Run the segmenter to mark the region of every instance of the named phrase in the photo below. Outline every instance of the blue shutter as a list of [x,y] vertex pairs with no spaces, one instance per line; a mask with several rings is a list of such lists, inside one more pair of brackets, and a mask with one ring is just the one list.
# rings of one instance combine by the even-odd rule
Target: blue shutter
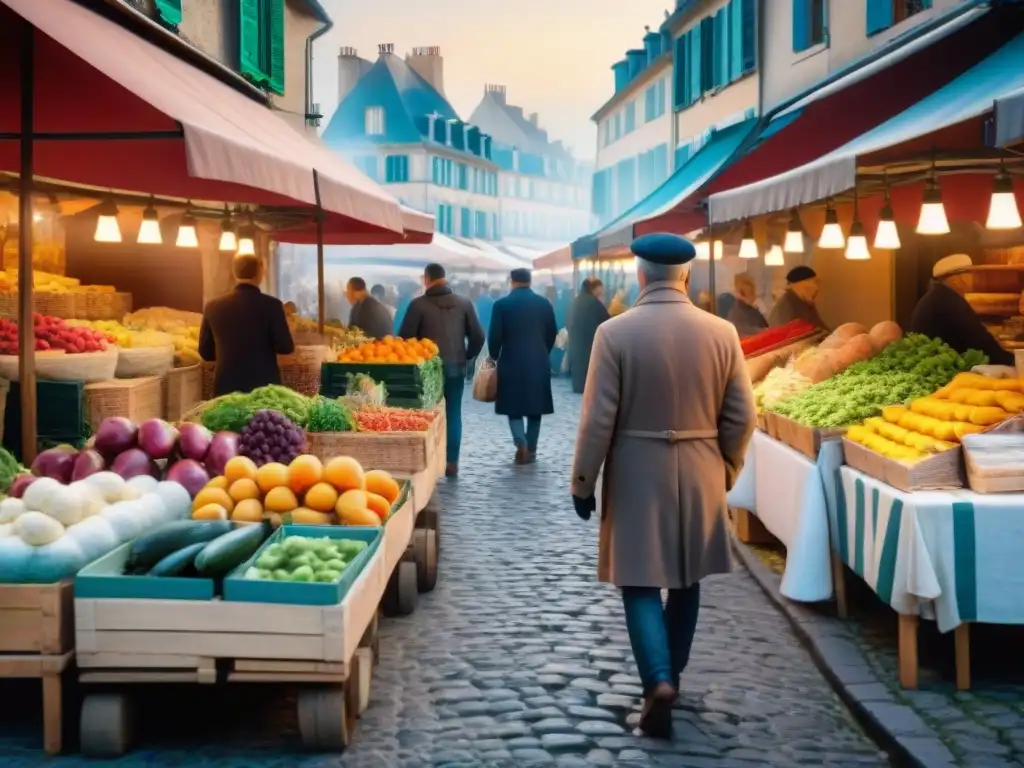
[[715,63],[715,21],[713,17],[709,16],[702,19],[700,26],[700,33],[702,49],[701,66],[702,75],[701,80],[702,86],[701,91],[705,92],[713,90],[716,85],[716,81],[714,69]]
[[756,26],[757,22],[755,0],[742,0],[742,70],[745,73],[756,69]]
[[161,21],[170,26],[176,27],[182,22],[181,0],[156,0],[156,9]]
[[792,51],[797,52],[803,51],[811,46],[811,0],[792,0]]
[[867,0],[866,15],[866,35],[871,36],[892,26],[894,22],[894,9],[892,0]]
[[921,6],[921,10],[926,10],[932,8],[932,0],[920,0]]
[[690,85],[690,104],[699,101],[703,94],[702,45],[701,30],[699,26],[690,30],[687,35],[690,39],[689,45],[690,51],[689,63],[690,67],[689,73]]
[[664,114],[666,107],[666,99],[667,79],[663,78],[658,81],[658,87],[656,97],[656,117],[659,117]]
[[742,0],[731,0],[729,7],[729,20],[730,56],[729,77],[731,82],[739,78],[743,73],[743,27]]
[[727,7],[719,8],[714,17],[713,38],[714,61],[713,66],[713,87],[719,88],[729,83],[728,72],[728,46]]
[[688,69],[687,46],[688,37],[684,34],[674,41],[673,92],[673,106],[678,109],[689,105],[689,80],[686,74]]
[[628,134],[635,130],[636,126],[636,115],[635,102],[631,101],[626,105],[624,119],[624,134]]
[[461,236],[467,238],[472,237],[472,228],[471,211],[467,208],[461,208]]
[[492,213],[491,216],[492,231],[491,234],[492,239],[496,241],[500,239],[500,231],[498,217],[497,213]]

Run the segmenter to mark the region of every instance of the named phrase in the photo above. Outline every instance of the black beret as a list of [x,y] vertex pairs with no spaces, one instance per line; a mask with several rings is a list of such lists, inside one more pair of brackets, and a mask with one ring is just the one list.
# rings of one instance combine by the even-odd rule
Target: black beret
[[800,265],[789,271],[786,276],[787,283],[791,285],[817,277],[816,272],[810,267],[804,265]]
[[696,251],[694,245],[686,239],[677,235],[668,233],[652,233],[635,238],[631,245],[631,251],[637,257],[646,261],[667,266],[687,264],[696,257]]
[[530,284],[532,279],[531,270],[524,268],[518,268],[511,271],[510,276],[511,281],[515,283]]

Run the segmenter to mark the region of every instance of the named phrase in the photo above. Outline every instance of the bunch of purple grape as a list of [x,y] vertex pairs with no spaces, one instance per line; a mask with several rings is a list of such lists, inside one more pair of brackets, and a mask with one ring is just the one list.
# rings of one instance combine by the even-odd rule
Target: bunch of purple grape
[[305,445],[305,433],[284,415],[274,410],[258,410],[247,425],[241,430],[239,442],[240,454],[249,457],[258,467],[274,461],[286,465],[302,453]]

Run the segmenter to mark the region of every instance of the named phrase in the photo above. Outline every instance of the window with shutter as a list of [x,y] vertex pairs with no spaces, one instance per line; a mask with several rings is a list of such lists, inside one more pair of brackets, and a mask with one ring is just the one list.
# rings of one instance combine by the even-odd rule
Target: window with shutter
[[728,16],[727,7],[721,7],[714,16],[713,41],[714,58],[713,69],[713,87],[718,88],[728,85],[729,51]]
[[156,10],[161,21],[169,26],[176,27],[182,23],[182,17],[181,0],[156,0],[155,3]]
[[687,75],[688,67],[688,38],[685,34],[674,40],[673,93],[673,105],[676,110],[689,106],[689,79]]
[[625,106],[624,117],[624,135],[630,133],[636,129],[636,115],[635,102],[631,101]]
[[742,71],[746,73],[752,71],[756,68],[756,9],[755,0],[742,0]]
[[793,26],[793,33],[792,47],[794,52],[800,52],[825,42],[825,28],[826,0],[792,0]]
[[364,126],[365,134],[371,136],[378,136],[384,134],[384,107],[376,106],[365,108],[364,117]]
[[472,228],[471,211],[467,208],[461,208],[461,217],[460,236],[468,238],[472,237]]
[[743,0],[731,0],[728,7],[729,17],[730,57],[729,74],[730,83],[743,75]]
[[284,0],[239,0],[239,34],[240,72],[254,83],[282,95],[285,87],[285,37]]
[[701,48],[701,93],[713,90],[717,83],[714,70],[715,62],[715,52],[714,48],[715,42],[715,21],[713,17],[709,16],[701,20],[700,26]]
[[892,26],[895,20],[894,0],[867,0],[866,7],[866,34],[869,36],[876,34]]
[[701,28],[699,26],[690,30],[687,35],[690,39],[689,46],[690,104],[699,101],[703,94],[703,54]]

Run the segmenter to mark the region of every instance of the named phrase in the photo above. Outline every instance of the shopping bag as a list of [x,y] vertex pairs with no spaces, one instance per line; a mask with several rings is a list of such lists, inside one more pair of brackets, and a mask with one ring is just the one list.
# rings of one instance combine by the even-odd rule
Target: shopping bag
[[562,328],[556,336],[555,344],[555,348],[564,350],[567,348],[568,340],[568,332],[566,328]]
[[481,359],[473,379],[472,394],[474,399],[481,402],[490,403],[495,401],[497,396],[497,371],[495,361],[488,357]]

